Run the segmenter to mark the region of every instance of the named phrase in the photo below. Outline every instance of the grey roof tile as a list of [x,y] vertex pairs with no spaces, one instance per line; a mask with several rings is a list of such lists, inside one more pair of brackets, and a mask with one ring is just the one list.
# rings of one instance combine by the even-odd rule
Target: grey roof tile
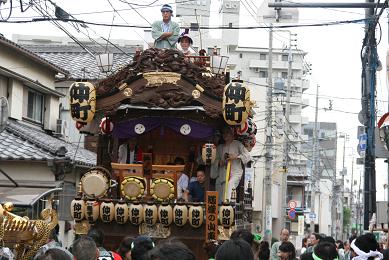
[[0,158],[4,160],[25,160],[44,161],[55,158],[59,158],[56,153],[60,147],[65,147],[67,151],[65,155],[67,157],[77,165],[96,166],[96,154],[90,151],[80,147],[77,148],[77,145],[69,143],[61,139],[48,135],[44,131],[17,121],[10,120],[5,130],[0,133]]
[[[67,78],[74,79],[89,79],[94,80],[104,78],[108,75],[99,71],[95,58],[89,54],[79,46],[49,45],[23,45],[23,47],[35,53],[44,59],[49,61],[59,67],[66,69],[70,73]],[[117,70],[121,67],[126,65],[132,61],[132,57],[135,52],[135,48],[131,47],[120,47],[125,53],[122,52],[112,47],[108,47],[108,52],[113,53],[114,54],[113,71]],[[104,53],[107,51],[100,46],[89,46],[91,51],[95,54],[100,53]]]

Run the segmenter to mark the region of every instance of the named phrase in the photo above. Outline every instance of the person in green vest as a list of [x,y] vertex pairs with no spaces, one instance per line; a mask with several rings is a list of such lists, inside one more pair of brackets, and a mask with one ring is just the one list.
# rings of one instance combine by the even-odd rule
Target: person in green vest
[[178,23],[172,21],[171,18],[173,15],[173,11],[172,7],[168,4],[164,4],[161,9],[162,17],[162,21],[155,21],[152,25],[152,36],[155,41],[154,43],[154,47],[159,48],[176,48],[176,44],[178,40],[179,36],[180,29]]

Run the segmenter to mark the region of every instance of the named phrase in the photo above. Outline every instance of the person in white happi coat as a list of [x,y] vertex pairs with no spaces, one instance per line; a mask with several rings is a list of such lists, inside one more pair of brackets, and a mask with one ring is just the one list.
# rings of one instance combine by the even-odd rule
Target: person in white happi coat
[[226,199],[230,200],[232,189],[236,189],[238,186],[243,174],[244,165],[248,163],[252,159],[248,151],[240,141],[234,140],[234,134],[232,129],[228,127],[224,128],[222,133],[225,143],[218,145],[216,159],[212,165],[211,170],[211,178],[216,178],[216,190],[219,194],[219,202],[222,202],[224,199],[224,193],[226,178],[226,173],[228,161],[229,159],[231,161],[230,176],[228,183],[228,189],[226,195]]

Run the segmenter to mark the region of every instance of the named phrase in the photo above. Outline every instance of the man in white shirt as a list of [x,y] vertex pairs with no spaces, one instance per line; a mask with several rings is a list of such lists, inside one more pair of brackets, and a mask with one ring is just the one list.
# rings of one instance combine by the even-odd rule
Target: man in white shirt
[[243,174],[243,165],[247,164],[251,159],[251,157],[248,151],[240,141],[234,140],[234,134],[232,128],[226,127],[222,132],[225,143],[218,146],[217,151],[216,159],[214,163],[213,167],[211,167],[211,178],[216,178],[216,190],[219,194],[219,202],[222,202],[224,199],[224,193],[226,178],[226,173],[228,161],[230,161],[231,168],[230,169],[230,177],[228,181],[228,189],[226,192],[226,199],[230,200],[232,189],[236,189],[240,181]]

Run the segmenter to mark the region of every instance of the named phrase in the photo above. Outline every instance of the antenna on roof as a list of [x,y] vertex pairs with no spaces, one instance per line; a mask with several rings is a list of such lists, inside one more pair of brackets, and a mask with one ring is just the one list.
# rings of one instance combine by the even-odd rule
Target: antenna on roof
[[8,105],[8,101],[6,97],[0,97],[0,132],[2,132],[5,128],[8,123],[8,118],[9,112]]

